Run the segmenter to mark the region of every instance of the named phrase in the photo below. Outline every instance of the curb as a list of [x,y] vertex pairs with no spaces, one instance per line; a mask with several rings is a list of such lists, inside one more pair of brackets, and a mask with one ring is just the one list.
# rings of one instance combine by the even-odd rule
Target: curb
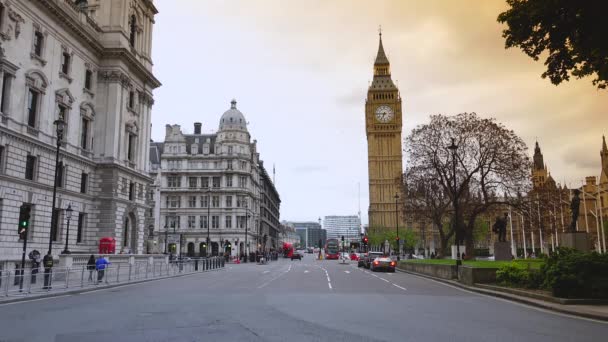
[[541,299],[533,300],[529,298],[498,291],[491,290],[487,290],[474,286],[470,286],[459,283],[459,282],[431,276],[419,273],[403,270],[397,268],[397,272],[407,273],[457,287],[469,291],[485,295],[520,303],[539,308],[564,314],[606,322],[608,322],[608,315],[602,315],[588,312],[584,312],[557,307],[555,305],[563,305],[565,304],[560,304],[548,302],[539,302]]
[[177,278],[210,272],[216,272],[226,269],[223,267],[216,269],[206,271],[196,272],[156,278],[139,280],[129,282],[114,284],[91,287],[56,292],[37,295],[30,295],[22,297],[8,299],[4,300],[0,299],[0,306],[13,303],[31,301],[40,299],[44,299],[56,297],[60,297],[68,295],[79,294],[101,290],[108,289],[130,285],[132,285],[167,279]]

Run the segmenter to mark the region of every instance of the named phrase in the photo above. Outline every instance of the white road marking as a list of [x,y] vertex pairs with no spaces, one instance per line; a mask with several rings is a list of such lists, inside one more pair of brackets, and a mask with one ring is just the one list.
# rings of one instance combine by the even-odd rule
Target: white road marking
[[389,282],[389,280],[379,277],[378,278],[386,282]]
[[392,285],[405,291],[407,289],[405,288],[393,283]]
[[[21,304],[31,302],[40,301],[44,300],[60,298],[72,296],[71,294],[67,294],[65,295],[55,296],[51,297],[37,298],[29,300],[20,301],[8,303],[0,303],[0,306],[6,306],[16,304]],[[94,292],[95,291],[91,291],[87,293]]]
[[265,274],[271,272],[267,270],[262,273]]
[[328,282],[329,289],[333,289],[332,286],[330,282]]
[[343,271],[348,274],[351,272],[349,271]]
[[304,273],[308,273],[310,271],[306,270],[305,269]]

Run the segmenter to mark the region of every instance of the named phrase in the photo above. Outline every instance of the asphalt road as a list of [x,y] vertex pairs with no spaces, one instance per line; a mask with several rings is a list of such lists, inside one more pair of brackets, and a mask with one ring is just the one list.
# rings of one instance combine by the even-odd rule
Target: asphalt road
[[317,261],[307,254],[303,261],[282,260],[265,265],[248,264],[230,265],[224,270],[67,296],[0,305],[0,342],[13,341],[105,341],[371,341],[603,341],[608,335],[608,324],[556,314],[494,298],[471,293],[423,278],[403,273],[373,273],[356,267],[355,263],[344,265],[334,261]]

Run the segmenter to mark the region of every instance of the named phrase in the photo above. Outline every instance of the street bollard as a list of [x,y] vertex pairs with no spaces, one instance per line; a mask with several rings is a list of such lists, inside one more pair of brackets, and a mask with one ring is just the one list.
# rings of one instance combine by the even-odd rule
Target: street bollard
[[131,281],[132,271],[132,264],[129,264],[129,268],[128,279],[129,283]]
[[84,287],[84,276],[86,267],[84,267],[82,268],[81,277],[81,288]]

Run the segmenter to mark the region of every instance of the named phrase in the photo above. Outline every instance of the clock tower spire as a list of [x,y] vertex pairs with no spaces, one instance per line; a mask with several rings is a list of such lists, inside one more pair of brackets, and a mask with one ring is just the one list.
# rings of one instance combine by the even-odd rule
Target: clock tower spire
[[[373,80],[368,89],[365,107],[366,121],[366,131],[368,146],[369,200],[369,226],[375,228],[396,229],[397,224],[403,229],[404,225],[401,217],[402,198],[397,204],[398,208],[396,208],[395,195],[399,194],[401,198],[402,162],[402,147],[401,143],[402,123],[402,107],[400,94],[391,77],[390,64],[385,52],[382,39],[382,34],[380,30],[378,50],[373,68]],[[398,209],[399,214],[394,213]]]

